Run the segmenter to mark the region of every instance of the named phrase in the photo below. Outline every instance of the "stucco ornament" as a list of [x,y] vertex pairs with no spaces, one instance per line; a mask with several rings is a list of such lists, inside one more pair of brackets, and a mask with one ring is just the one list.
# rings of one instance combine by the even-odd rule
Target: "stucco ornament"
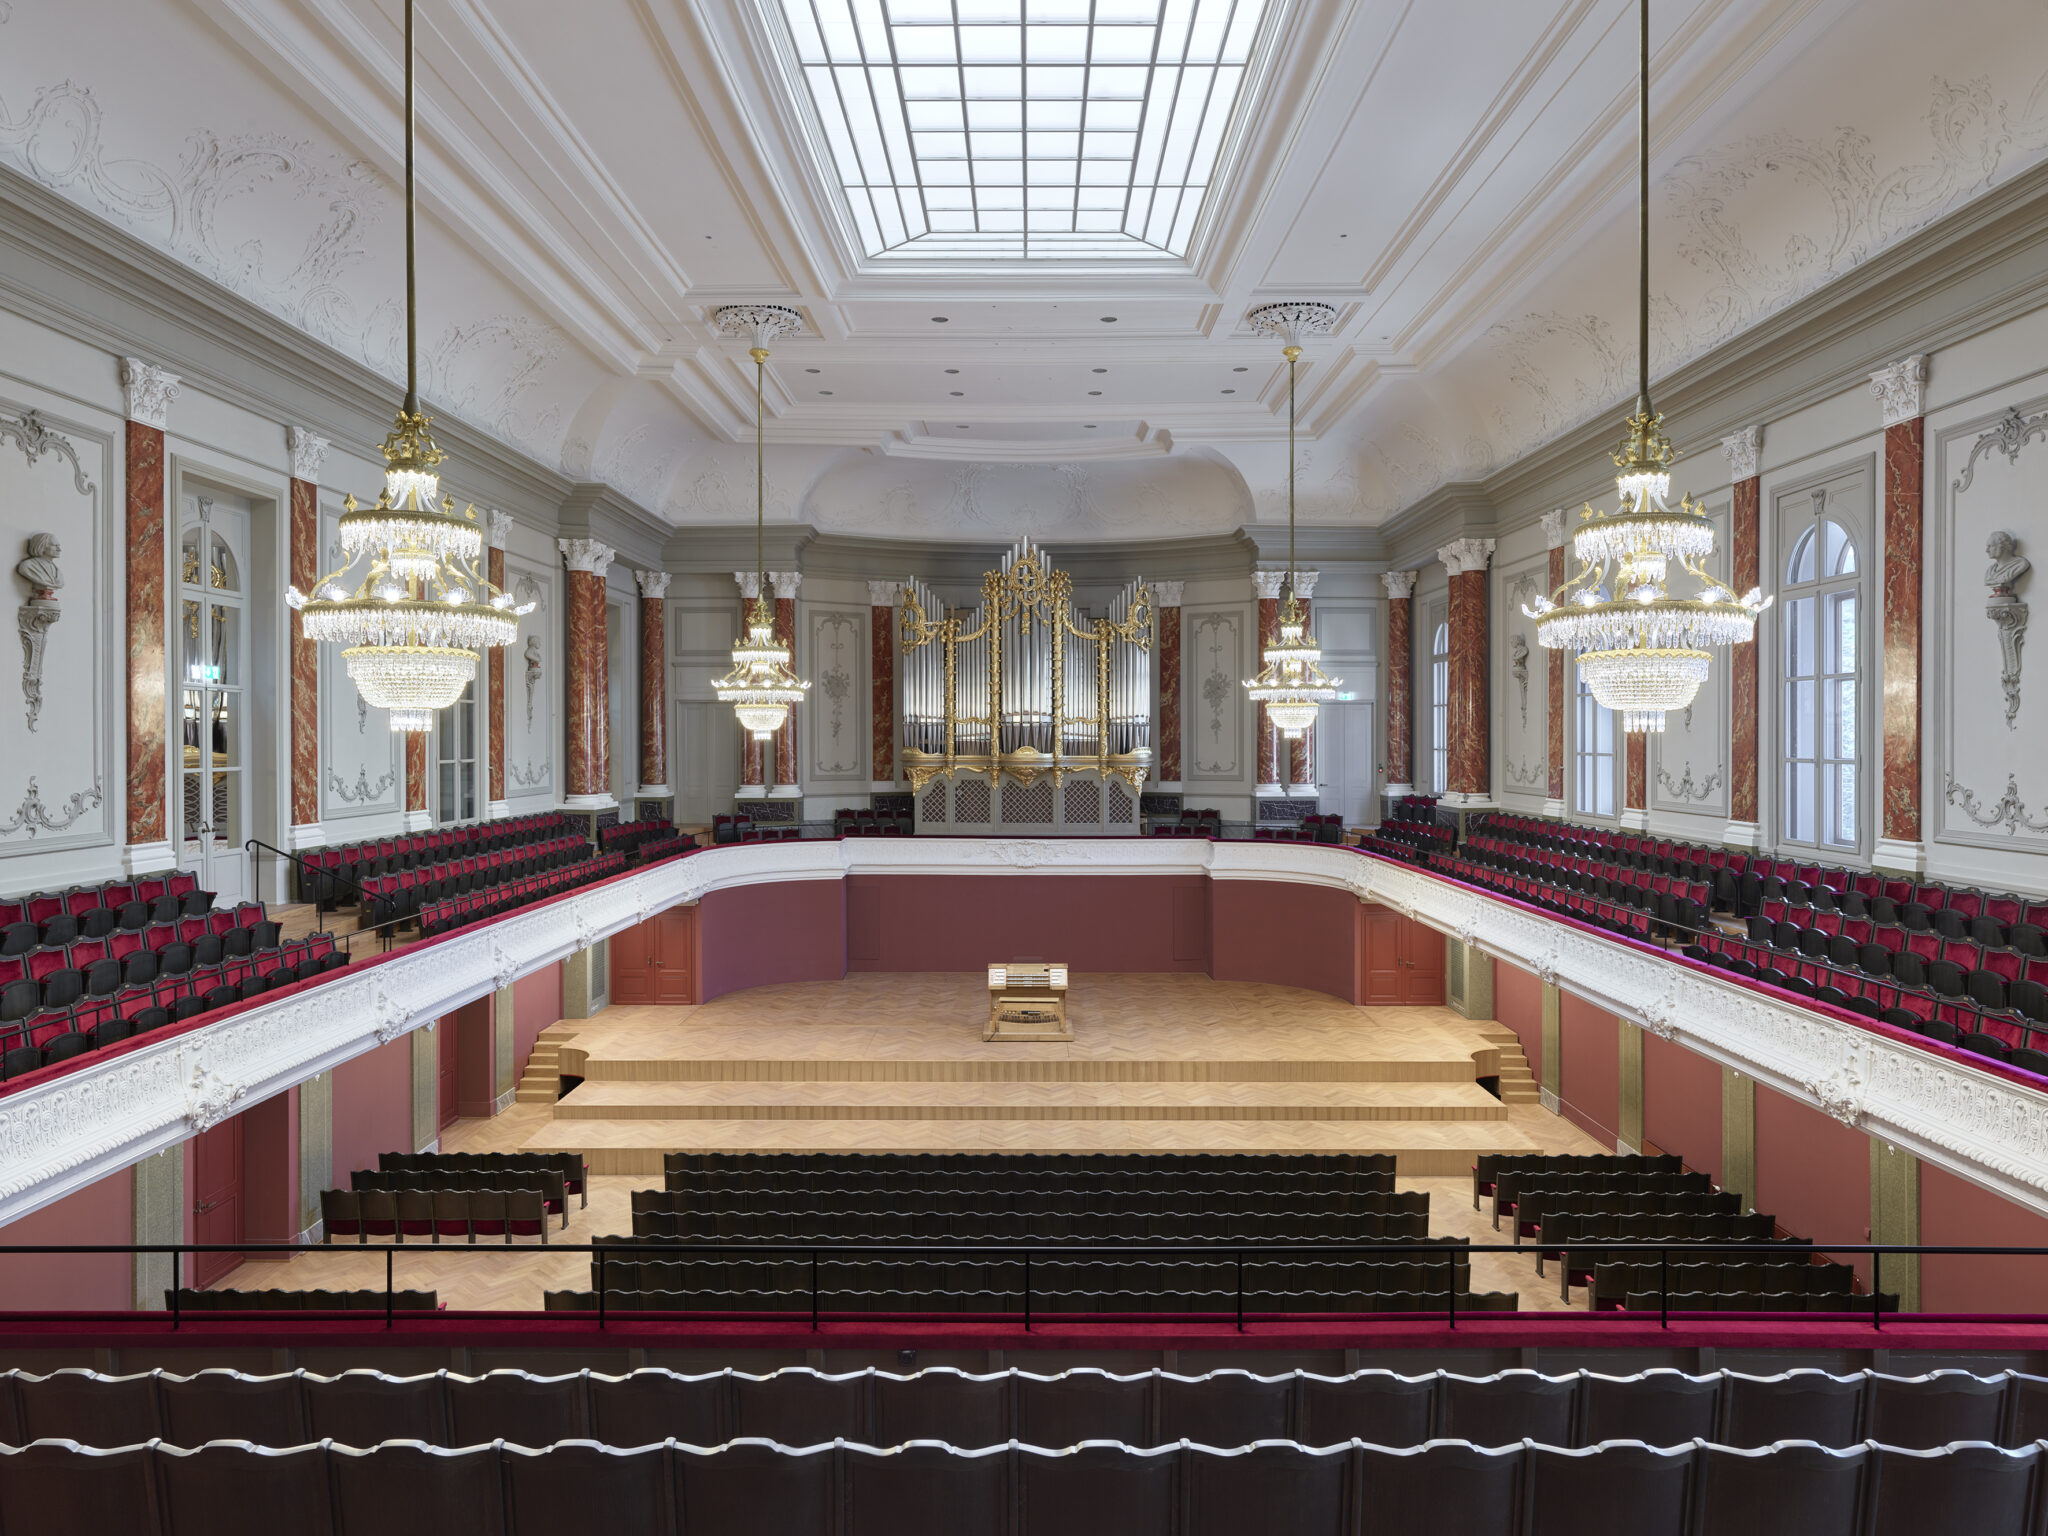
[[187,1081],[187,1121],[195,1133],[206,1131],[225,1120],[246,1094],[246,1087],[227,1079],[202,1061],[193,1065]]
[[1991,562],[1984,579],[1989,590],[1985,613],[1998,630],[2001,657],[2001,682],[2005,703],[2005,718],[2009,729],[2016,729],[2016,718],[2021,704],[2021,654],[2029,617],[2029,605],[2016,598],[2015,587],[2031,570],[2031,561],[2018,553],[2017,539],[2009,530],[1998,530],[1991,534],[1986,546]]
[[29,731],[36,731],[42,703],[42,676],[47,634],[62,614],[58,594],[64,583],[57,561],[63,552],[55,534],[39,531],[28,538],[26,557],[17,563],[15,573],[29,587],[29,597],[18,609],[18,630],[23,648],[22,685]]

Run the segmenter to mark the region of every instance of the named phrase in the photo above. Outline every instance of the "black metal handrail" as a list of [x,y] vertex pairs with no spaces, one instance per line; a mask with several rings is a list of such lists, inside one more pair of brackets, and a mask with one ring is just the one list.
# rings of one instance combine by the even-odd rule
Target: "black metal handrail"
[[[1021,1314],[1025,1332],[1034,1328],[1032,1260],[1047,1257],[1200,1257],[1233,1259],[1236,1271],[1235,1311],[1180,1313],[1184,1321],[1234,1319],[1236,1331],[1246,1332],[1243,1267],[1248,1258],[1287,1257],[1298,1260],[1367,1255],[1400,1258],[1443,1253],[1446,1263],[1445,1315],[1449,1329],[1457,1329],[1457,1260],[1460,1255],[1531,1253],[1523,1244],[1385,1239],[1346,1243],[1223,1240],[1206,1243],[1142,1239],[1048,1244],[949,1239],[881,1242],[690,1242],[623,1239],[601,1243],[553,1243],[538,1247],[464,1245],[463,1253],[512,1259],[585,1252],[597,1256],[598,1329],[610,1324],[605,1259],[628,1254],[712,1256],[735,1254],[809,1259],[811,1330],[832,1315],[820,1304],[819,1257],[877,1256],[1010,1258],[1024,1261],[1022,1306],[983,1314],[942,1314],[949,1318],[1009,1318]],[[246,1241],[237,1243],[96,1245],[0,1244],[0,1257],[80,1255],[170,1255],[174,1260],[169,1314],[175,1331],[189,1315],[247,1320],[246,1310],[188,1314],[179,1306],[179,1276],[185,1254],[280,1256],[310,1253],[385,1255],[385,1327],[410,1314],[394,1308],[396,1256],[446,1253],[438,1244]],[[1670,1326],[1670,1258],[1783,1251],[1783,1245],[1765,1240],[1599,1240],[1561,1244],[1576,1252],[1617,1255],[1654,1253],[1660,1261],[1659,1326]],[[1882,1331],[1882,1296],[1875,1288],[1881,1259],[1888,1256],[2048,1257],[2048,1247],[2009,1245],[1862,1244],[1812,1244],[1799,1251],[1812,1255],[1871,1256],[1874,1282],[1867,1305],[1873,1331]],[[1568,1315],[1637,1323],[1643,1314],[1515,1311],[1483,1316],[1552,1321]],[[734,1316],[734,1310],[705,1309],[635,1310],[630,1315],[678,1320]],[[1827,1324],[1866,1310],[1851,1291],[1837,1312],[1795,1314]],[[1123,1315],[1059,1314],[1061,1323],[1121,1321]],[[0,1321],[46,1319],[51,1313],[0,1308]],[[1437,1316],[1437,1312],[1417,1310],[1372,1315],[1413,1319]],[[861,1312],[844,1315],[865,1321],[892,1315]],[[1152,1322],[1175,1314],[1143,1313]],[[576,1317],[576,1313],[543,1313],[550,1317]],[[2048,1316],[2025,1314],[2046,1326]],[[1756,1314],[1717,1314],[1752,1319]]]
[[[309,875],[315,883],[329,881],[345,887],[355,894],[360,911],[367,915],[381,908],[381,903],[354,882],[336,873],[308,865],[301,857],[252,837],[244,842],[245,851],[266,851],[291,862],[301,873],[302,877]],[[375,933],[379,935],[380,949],[389,950],[391,942],[391,930],[400,921],[395,919],[357,928],[354,933]],[[317,916],[318,898],[316,894],[314,901]]]

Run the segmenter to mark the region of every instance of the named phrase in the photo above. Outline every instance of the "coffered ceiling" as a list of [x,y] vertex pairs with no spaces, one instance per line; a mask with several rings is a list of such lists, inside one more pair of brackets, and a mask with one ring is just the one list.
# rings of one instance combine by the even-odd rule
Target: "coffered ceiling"
[[[987,506],[1070,540],[1193,533],[1284,515],[1286,372],[1273,341],[1249,334],[1245,310],[1275,297],[1328,299],[1338,332],[1311,342],[1299,375],[1305,518],[1334,525],[1378,523],[1445,481],[1482,474],[1627,397],[1633,373],[1634,8],[1624,0],[1267,0],[1200,214],[1141,262],[1069,246],[1030,260],[1005,241],[880,249],[854,217],[779,0],[420,0],[424,336],[429,400],[579,478],[595,478],[680,523],[751,515],[752,366],[709,319],[720,303],[770,300],[802,311],[807,334],[777,345],[767,373],[772,515],[867,532],[977,526]],[[401,371],[397,0],[68,0],[63,6],[0,2],[0,157],[394,379]],[[2029,0],[1654,0],[1655,366],[1693,358],[2048,152],[2048,39]],[[989,475],[1031,465],[1000,498]]]

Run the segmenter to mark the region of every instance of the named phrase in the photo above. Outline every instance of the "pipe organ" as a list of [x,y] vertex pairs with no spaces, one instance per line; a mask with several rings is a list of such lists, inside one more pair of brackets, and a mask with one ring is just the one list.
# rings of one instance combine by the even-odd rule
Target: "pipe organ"
[[1142,578],[1127,585],[1100,617],[1076,609],[1069,576],[1024,538],[981,581],[981,602],[971,610],[948,610],[925,583],[913,577],[903,587],[901,626],[904,757],[922,828],[953,830],[998,825],[1079,831],[1137,831],[1136,800],[1151,763],[1153,604]]

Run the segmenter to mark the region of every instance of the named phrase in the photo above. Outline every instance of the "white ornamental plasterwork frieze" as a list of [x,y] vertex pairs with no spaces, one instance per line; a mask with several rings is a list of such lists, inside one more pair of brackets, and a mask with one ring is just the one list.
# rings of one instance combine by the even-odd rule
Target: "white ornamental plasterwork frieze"
[[98,808],[103,802],[102,783],[96,778],[92,787],[69,795],[61,809],[43,802],[36,777],[31,775],[27,783],[27,792],[14,816],[0,824],[0,838],[24,830],[32,840],[39,831],[61,832],[69,828],[90,810]]
[[367,766],[360,766],[358,778],[353,786],[341,778],[338,772],[330,769],[328,775],[328,789],[345,804],[368,804],[380,799],[396,782],[395,772],[387,772],[373,783],[368,777]]
[[2003,796],[1987,808],[1983,806],[1975,792],[1956,781],[1952,773],[1945,775],[1945,800],[1978,826],[1989,828],[2003,827],[2009,837],[2023,831],[2048,833],[2048,820],[2037,820],[2028,816],[2026,804],[2020,795],[2016,775],[2010,775]]
[[1681,777],[1674,779],[1666,768],[1660,764],[1656,777],[1659,786],[1675,798],[1688,801],[1708,801],[1722,784],[1722,771],[1718,766],[1696,787],[1693,781],[1692,767],[1688,762]]
[[188,1104],[186,1117],[194,1134],[204,1132],[228,1118],[247,1093],[246,1086],[228,1079],[205,1062],[195,1062],[188,1079]]

